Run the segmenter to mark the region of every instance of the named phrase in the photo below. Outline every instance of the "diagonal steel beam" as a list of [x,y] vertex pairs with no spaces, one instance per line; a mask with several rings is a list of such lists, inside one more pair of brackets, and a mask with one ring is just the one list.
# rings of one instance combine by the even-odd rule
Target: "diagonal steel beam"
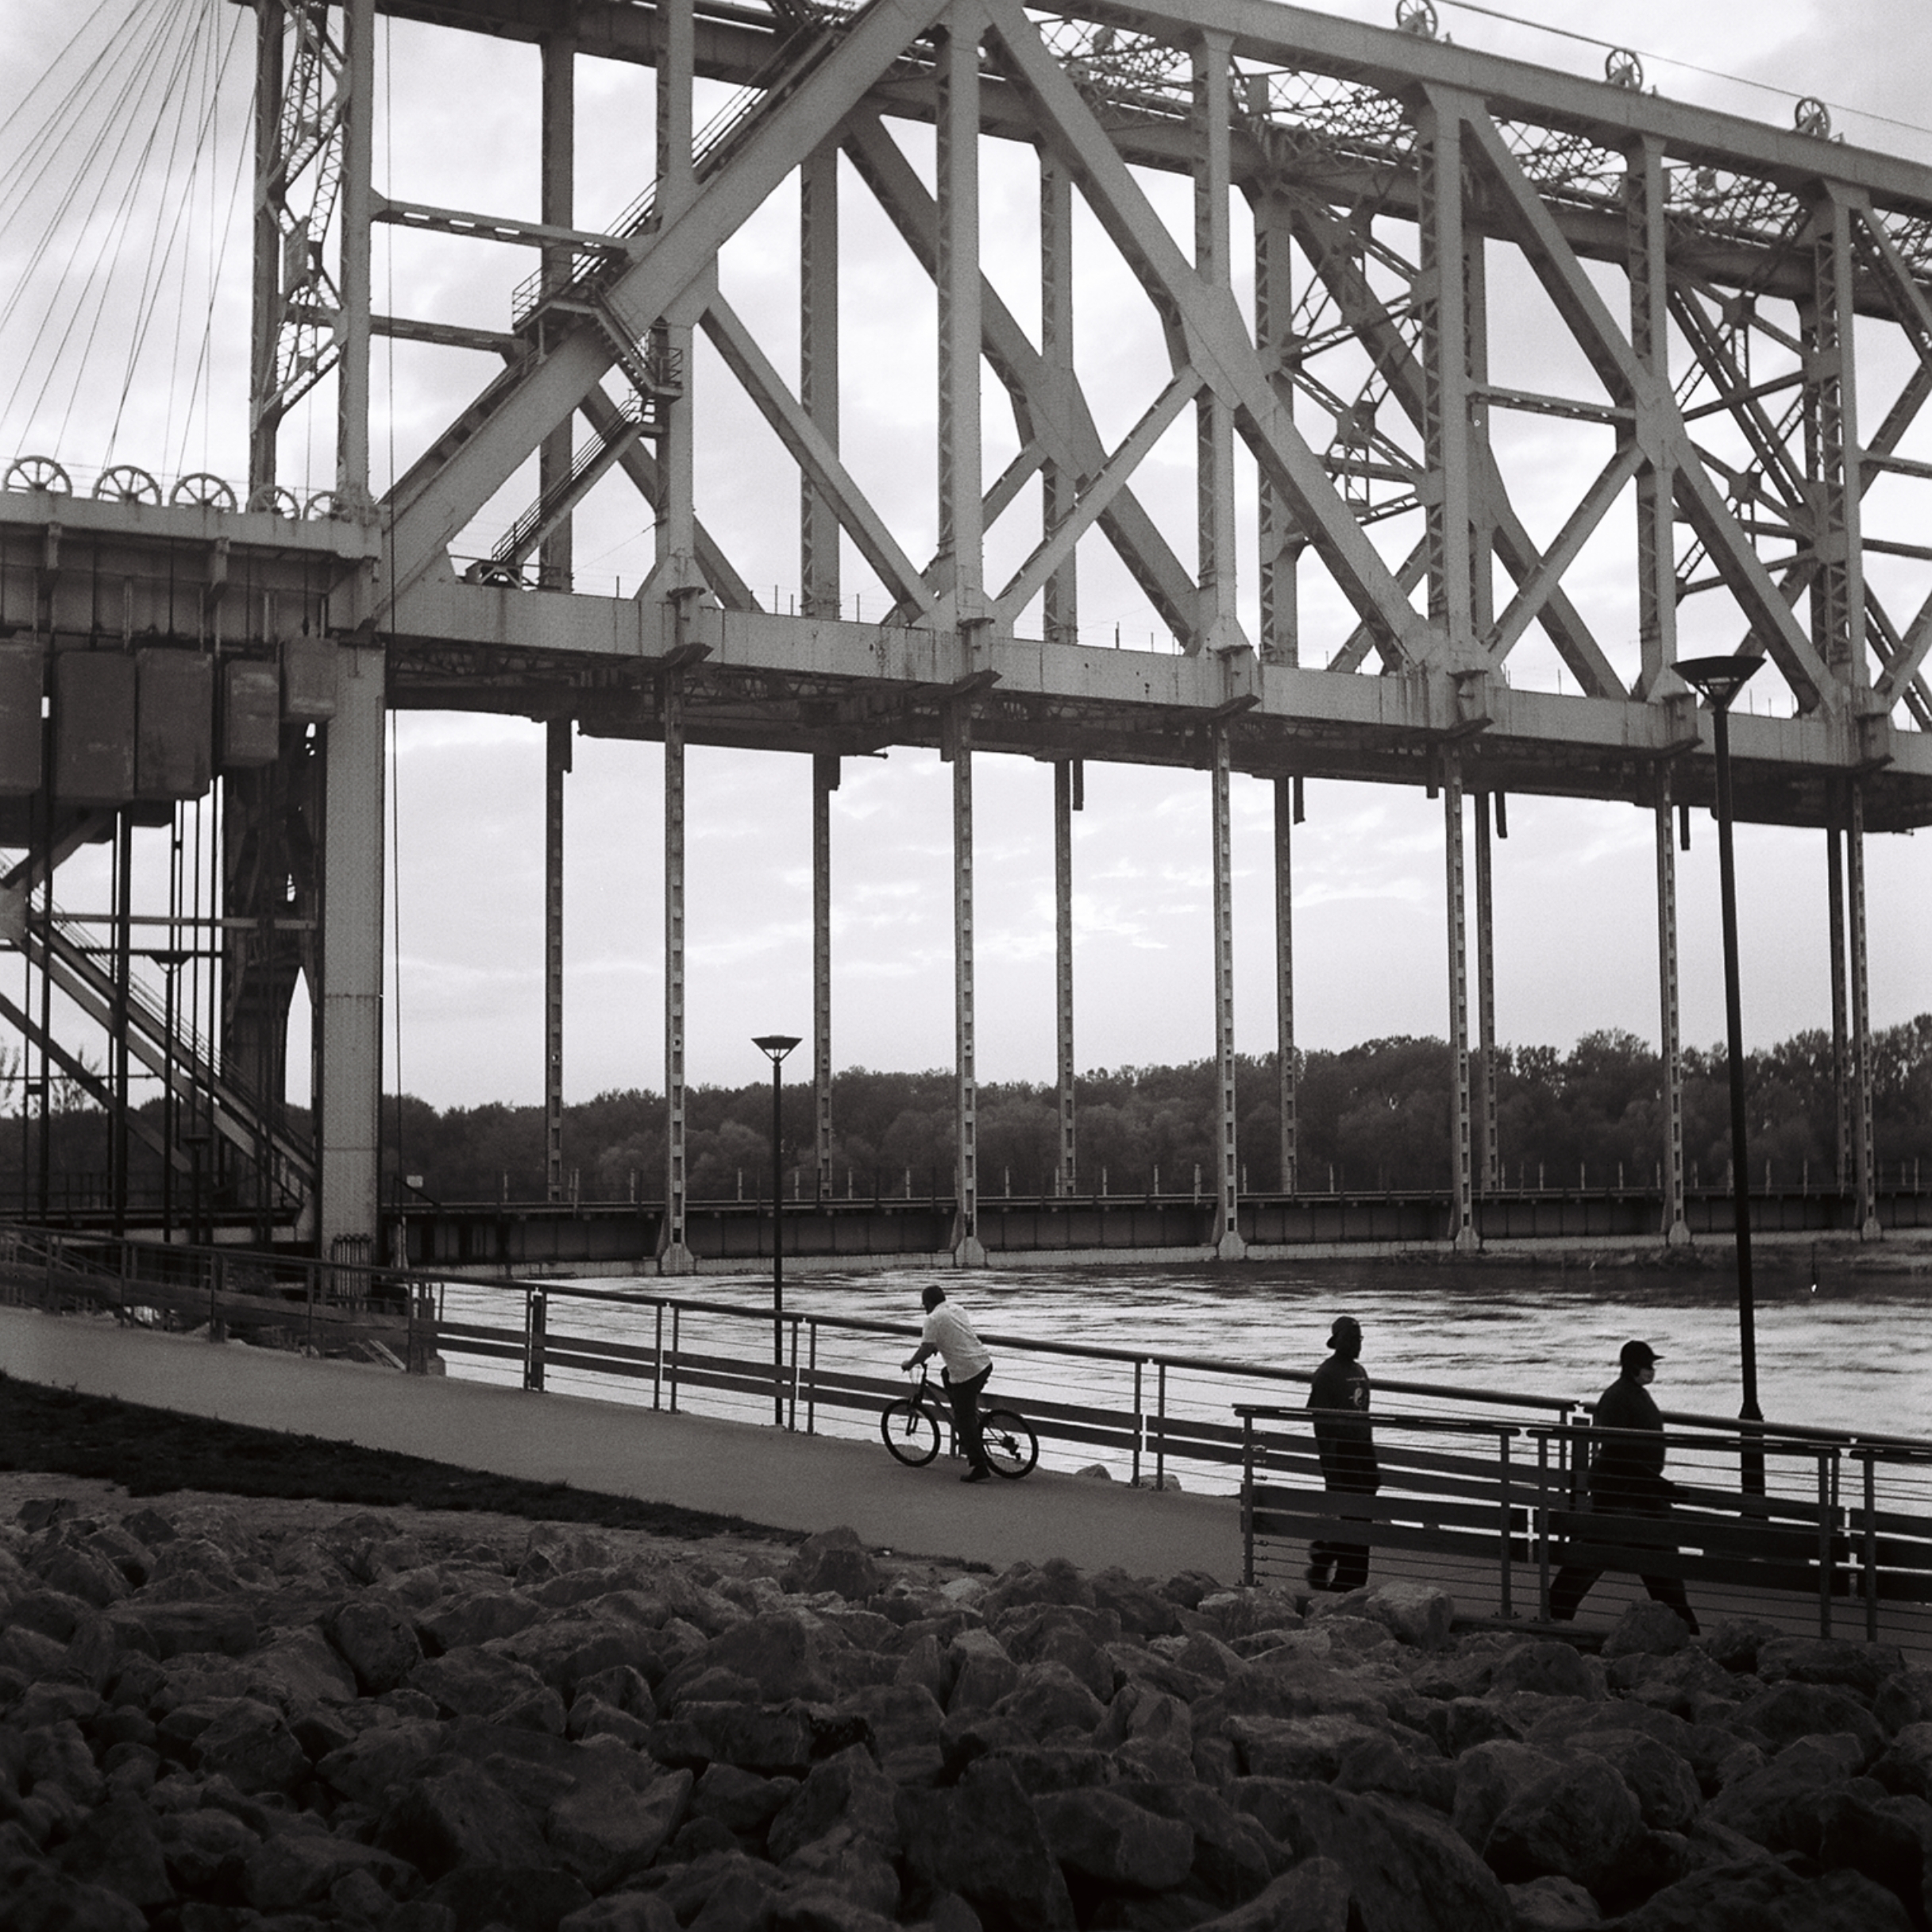
[[1664,447],[1644,454],[1670,466],[1677,507],[1710,553],[1711,561],[1804,711],[1835,708],[1843,694],[1745,534],[1717,491],[1695,450],[1673,398],[1663,392],[1612,317],[1546,206],[1487,114],[1471,111],[1463,122],[1470,134],[1463,148],[1496,189],[1502,220],[1614,400],[1637,407],[1641,443],[1646,419],[1656,423]]
[[1236,430],[1299,519],[1313,547],[1362,619],[1386,639],[1406,663],[1423,664],[1440,657],[1443,639],[1409,604],[1390,570],[1336,492],[1319,457],[1301,436],[1261,368],[1229,289],[1206,286],[1194,272],[1078,89],[1047,49],[1018,0],[989,0],[988,17],[1012,75],[1034,106],[1038,134],[1069,166],[1098,222],[1140,278],[1173,343],[1182,345],[1174,364],[1190,363],[1234,410]]
[[[1037,442],[1044,456],[1069,476],[1097,474],[1105,465],[1108,453],[1079,385],[1062,381],[1032,344],[990,281],[981,276],[981,302],[983,353],[1011,397],[1024,441]],[[937,209],[931,195],[876,114],[853,116],[843,133],[843,150],[913,254],[930,276],[936,270]],[[1129,489],[1116,497],[1100,519],[1101,530],[1150,603],[1185,646],[1193,642],[1198,594],[1194,577],[1174,553],[1163,534]]]
[[1617,450],[1548,550],[1536,569],[1529,573],[1486,641],[1491,655],[1501,660],[1537,615],[1564,574],[1641,465],[1642,453],[1633,441]]
[[[1297,237],[1339,312],[1359,337],[1396,402],[1419,432],[1423,419],[1422,372],[1413,347],[1340,237],[1344,224],[1305,205],[1296,206],[1291,221]],[[1559,584],[1541,604],[1538,618],[1560,657],[1591,696],[1623,697],[1626,688],[1581,615]],[[1479,439],[1475,447],[1475,495],[1491,523],[1494,553],[1519,587],[1541,567],[1541,553],[1515,511],[1487,439]],[[1406,567],[1397,577],[1406,592],[1415,588],[1427,563],[1425,552],[1413,575]],[[1354,663],[1344,666],[1340,656],[1328,668],[1355,668],[1367,646],[1352,638],[1344,652],[1355,651]]]
[[[840,42],[790,93],[759,108],[730,159],[699,187],[688,206],[667,219],[644,253],[603,291],[603,301],[638,341],[707,272],[721,248],[859,102],[908,44],[942,16],[948,0],[871,0]],[[602,328],[590,322],[573,328],[541,357],[527,357],[497,377],[393,488],[385,511],[389,531],[384,596],[389,600],[445,562],[449,542],[610,368],[615,357]]]
[[1097,476],[1082,489],[1073,507],[1032,554],[999,595],[995,607],[1000,622],[1009,630],[1028,604],[1072,553],[1079,537],[1089,528],[1202,386],[1201,377],[1190,368],[1178,374],[1145,412]]
[[727,302],[714,295],[702,317],[701,327],[816,492],[827,502],[897,606],[919,613],[931,609],[934,594],[843,462],[820,426],[797,401]]

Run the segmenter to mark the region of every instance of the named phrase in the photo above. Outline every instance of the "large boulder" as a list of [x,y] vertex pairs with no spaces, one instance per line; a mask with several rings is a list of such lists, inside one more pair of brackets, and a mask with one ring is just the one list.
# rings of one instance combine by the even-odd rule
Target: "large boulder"
[[60,1851],[60,1863],[70,1874],[89,1884],[102,1887],[143,1910],[160,1908],[174,1903],[176,1892],[169,1876],[162,1847],[147,1807],[133,1796],[114,1796],[87,1816]]
[[1932,1721],[1911,1723],[1899,1731],[1882,1757],[1872,1766],[1872,1775],[1888,1792],[1932,1801]]
[[1066,1872],[1104,1889],[1158,1893],[1178,1886],[1187,1878],[1194,1860],[1194,1834],[1186,1822],[1156,1816],[1113,1792],[1095,1788],[1047,1794],[1035,1798],[1034,1810],[1054,1854]]
[[1159,1816],[1185,1822],[1194,1835],[1193,1881],[1197,1888],[1217,1902],[1230,1906],[1244,1903],[1265,1889],[1290,1862],[1289,1854],[1253,1817],[1236,1811],[1219,1795],[1197,1782],[1181,1780],[1124,1782],[1116,1787],[1117,1794]]
[[1101,1700],[1063,1664],[1050,1661],[1024,1665],[1015,1687],[993,1707],[993,1716],[1010,1720],[1036,1741],[1043,1742],[1062,1733],[1075,1733],[1083,1740],[1094,1731],[1105,1714]]
[[320,1757],[315,1768],[318,1777],[338,1795],[355,1803],[380,1808],[387,1803],[389,1795],[409,1783],[441,1747],[442,1726],[422,1719],[371,1726],[349,1742]]
[[[756,1616],[722,1633],[711,1642],[701,1660],[705,1668],[725,1670],[745,1677],[757,1686],[762,1701],[777,1703],[794,1699],[827,1702],[832,1694],[819,1634],[800,1617],[788,1611]],[[675,1685],[677,1672],[669,1681]]]
[[712,1763],[724,1763],[763,1775],[804,1775],[813,1757],[815,1734],[808,1714],[800,1707],[765,1707],[735,1703],[704,1703],[681,1706],[677,1715],[654,1728],[649,1747],[651,1754],[665,1765],[700,1772]]
[[1612,1887],[1622,1864],[1633,1855],[1644,1836],[1644,1826],[1637,1800],[1616,1770],[1598,1757],[1581,1755],[1557,1765],[1552,1774],[1518,1791],[1496,1818],[1483,1849],[1489,1865],[1506,1881],[1520,1883],[1544,1876],[1568,1876],[1598,1894]]
[[1554,1639],[1524,1639],[1511,1645],[1494,1660],[1490,1688],[1495,1694],[1529,1691],[1542,1695],[1584,1699],[1602,1699],[1606,1693],[1598,1674],[1572,1645]]
[[545,1830],[555,1857],[594,1894],[604,1893],[649,1865],[683,1820],[694,1784],[688,1770],[666,1772],[640,1791],[619,1775],[588,1778],[552,1803]]
[[898,1848],[899,1826],[896,1809],[897,1787],[880,1769],[865,1746],[854,1745],[812,1766],[801,1785],[772,1820],[767,1834],[768,1854],[781,1864],[806,1844],[839,1827],[893,1851]]
[[1616,1770],[1637,1800],[1645,1825],[1651,1829],[1672,1831],[1685,1830],[1698,1814],[1703,1801],[1698,1780],[1686,1760],[1655,1737],[1638,1730],[1588,1730],[1575,1733],[1571,1741],[1573,1750],[1598,1757]]
[[897,1803],[905,1869],[916,1892],[929,1896],[952,1892],[966,1898],[992,1932],[1070,1932],[1074,1922],[1072,1902],[1058,1862],[1043,1832],[1035,1811],[1010,1769],[994,1760],[974,1764],[954,1790],[901,1791]]
[[549,1863],[546,1845],[523,1808],[479,1765],[460,1758],[433,1769],[404,1789],[380,1821],[376,1841],[434,1880],[462,1865],[538,1868]]
[[1448,1644],[1456,1614],[1455,1601],[1450,1593],[1437,1587],[1398,1579],[1352,1592],[1323,1606],[1331,1613],[1359,1617],[1379,1623],[1404,1645],[1429,1651],[1440,1651]]
[[1668,1656],[1685,1649],[1691,1640],[1689,1628],[1676,1612],[1665,1605],[1648,1599],[1629,1606],[1605,1640],[1602,1654],[1607,1660],[1634,1655]]
[[1911,1932],[1911,1922],[1896,1898],[1855,1872],[1834,1872],[1810,1880],[1776,1862],[1742,1861],[1708,1867],[1664,1888],[1616,1922],[1618,1932]]
[[1348,1873],[1350,1893],[1363,1932],[1512,1932],[1511,1910],[1500,1881],[1445,1821],[1420,1809],[1375,1795],[1347,1795],[1318,1784],[1281,1782],[1272,1795],[1282,1829],[1275,1834],[1298,1853],[1332,1859]]
[[247,1699],[233,1699],[194,1741],[196,1768],[206,1776],[225,1776],[243,1793],[291,1792],[310,1778],[308,1757],[281,1716],[272,1706]]
[[785,1591],[812,1594],[830,1591],[850,1601],[863,1602],[878,1594],[884,1584],[883,1575],[854,1529],[841,1525],[807,1538],[779,1579]]
[[489,1718],[546,1690],[545,1680],[529,1666],[494,1650],[472,1645],[450,1649],[438,1656],[418,1663],[408,1673],[408,1685],[433,1699],[442,1716]]
[[380,1597],[364,1595],[348,1599],[327,1622],[328,1635],[367,1693],[378,1695],[399,1687],[422,1660],[422,1650],[411,1620]]
[[1382,1734],[1382,1728],[1346,1715],[1283,1718],[1236,1717],[1226,1720],[1223,1732],[1234,1744],[1243,1776],[1328,1780],[1335,1777],[1346,1754],[1355,1745]]
[[1740,1704],[1731,1721],[1734,1727],[1757,1733],[1776,1750],[1807,1737],[1847,1732],[1858,1739],[1866,1762],[1876,1757],[1884,1744],[1882,1732],[1865,1703],[1854,1694],[1841,1687],[1789,1679],[1764,1690]]

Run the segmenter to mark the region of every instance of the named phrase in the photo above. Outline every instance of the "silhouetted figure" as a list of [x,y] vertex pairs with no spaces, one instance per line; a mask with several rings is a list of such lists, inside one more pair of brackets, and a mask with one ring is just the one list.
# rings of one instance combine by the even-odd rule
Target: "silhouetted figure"
[[943,1378],[954,1412],[956,1433],[970,1466],[960,1480],[970,1483],[989,1480],[993,1473],[985,1456],[978,1400],[991,1374],[992,1359],[962,1310],[948,1300],[943,1289],[935,1282],[924,1289],[921,1301],[927,1314],[920,1346],[902,1366],[908,1371],[936,1352],[942,1356]]
[[[1646,1386],[1654,1379],[1657,1357],[1647,1343],[1633,1340],[1621,1350],[1621,1375],[1602,1395],[1594,1413],[1594,1430],[1636,1433],[1599,1435],[1587,1474],[1588,1506],[1592,1514],[1654,1518],[1668,1517],[1674,1487],[1662,1475],[1666,1452],[1662,1417]],[[1572,1620],[1583,1598],[1603,1574],[1602,1568],[1571,1563],[1561,1568],[1551,1588],[1550,1615],[1556,1621]],[[1695,1636],[1699,1628],[1679,1577],[1645,1575],[1641,1579],[1652,1598],[1672,1608]]]
[[[1371,1379],[1359,1363],[1363,1332],[1354,1317],[1337,1318],[1328,1341],[1333,1352],[1314,1375],[1307,1407],[1313,1415],[1313,1429],[1327,1492],[1371,1496],[1379,1487],[1379,1475],[1369,1417]],[[1344,1593],[1363,1587],[1369,1574],[1369,1542],[1328,1538],[1313,1541],[1306,1581],[1317,1591]],[[1339,1513],[1367,1520],[1366,1506],[1342,1506]]]

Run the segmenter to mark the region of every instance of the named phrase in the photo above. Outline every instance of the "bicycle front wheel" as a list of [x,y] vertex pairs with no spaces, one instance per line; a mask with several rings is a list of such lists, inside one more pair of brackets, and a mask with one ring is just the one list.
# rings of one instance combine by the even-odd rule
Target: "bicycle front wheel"
[[988,1412],[982,1421],[982,1445],[988,1463],[997,1475],[1008,1479],[1017,1479],[1028,1474],[1037,1463],[1038,1441],[1030,1425],[1016,1413],[1005,1409]]
[[909,1467],[922,1467],[931,1462],[938,1453],[939,1444],[939,1428],[931,1416],[914,1401],[903,1398],[889,1403],[881,1413],[880,1427],[885,1445],[896,1460]]

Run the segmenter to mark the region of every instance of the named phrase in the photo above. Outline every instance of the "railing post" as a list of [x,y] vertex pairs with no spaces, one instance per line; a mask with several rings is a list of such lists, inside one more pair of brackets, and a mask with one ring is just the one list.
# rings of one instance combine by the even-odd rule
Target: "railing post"
[[542,1289],[533,1286],[526,1290],[526,1321],[524,1386],[526,1390],[540,1392],[545,1388],[545,1344],[547,1325],[547,1296]]
[[308,1263],[304,1265],[305,1292],[305,1332],[304,1352],[307,1356],[314,1355],[314,1319],[318,1288],[319,1263]]
[[1167,1363],[1163,1361],[1159,1364],[1158,1375],[1155,1482],[1155,1490],[1164,1493]]
[[1861,1583],[1865,1602],[1866,1637],[1868,1642],[1876,1642],[1878,1637],[1877,1548],[1876,1514],[1876,1453],[1868,1449],[1860,1453],[1863,1463],[1864,1543]]
[[1137,1358],[1134,1364],[1134,1405],[1132,1455],[1132,1482],[1136,1488],[1140,1484],[1143,1429],[1143,1361]]
[[819,1327],[816,1320],[809,1324],[809,1359],[807,1385],[807,1434],[816,1433],[816,1364]]
[[1244,1555],[1243,1580],[1245,1586],[1252,1587],[1255,1582],[1255,1557],[1254,1499],[1255,1461],[1253,1416],[1245,1411],[1243,1414],[1243,1476],[1241,1494],[1241,1523]]
[[1548,1459],[1549,1439],[1546,1433],[1538,1436],[1537,1506],[1536,1513],[1539,1571],[1538,1598],[1538,1622],[1547,1623],[1550,1619],[1549,1513],[1548,1505]]
[[800,1367],[799,1344],[800,1318],[794,1314],[790,1319],[790,1386],[786,1427],[796,1433]]
[[664,1374],[663,1329],[664,1320],[664,1304],[660,1301],[655,1306],[655,1330],[654,1346],[654,1369],[653,1409],[661,1409],[662,1405]]
[[1829,1463],[1835,1452],[1821,1448],[1818,1455],[1819,1606],[1820,1637],[1829,1638],[1831,1635],[1833,1568],[1832,1554],[1832,1514]]
[[1509,1431],[1504,1427],[1498,1429],[1500,1537],[1500,1588],[1499,1614],[1506,1619],[1513,1617],[1513,1575],[1511,1541],[1510,1465]]
[[678,1363],[680,1341],[681,1309],[678,1305],[673,1303],[672,1309],[672,1333],[669,1409],[673,1415],[678,1412]]
[[211,1344],[222,1340],[219,1307],[224,1259],[218,1253],[210,1255],[210,1303],[209,1336]]

